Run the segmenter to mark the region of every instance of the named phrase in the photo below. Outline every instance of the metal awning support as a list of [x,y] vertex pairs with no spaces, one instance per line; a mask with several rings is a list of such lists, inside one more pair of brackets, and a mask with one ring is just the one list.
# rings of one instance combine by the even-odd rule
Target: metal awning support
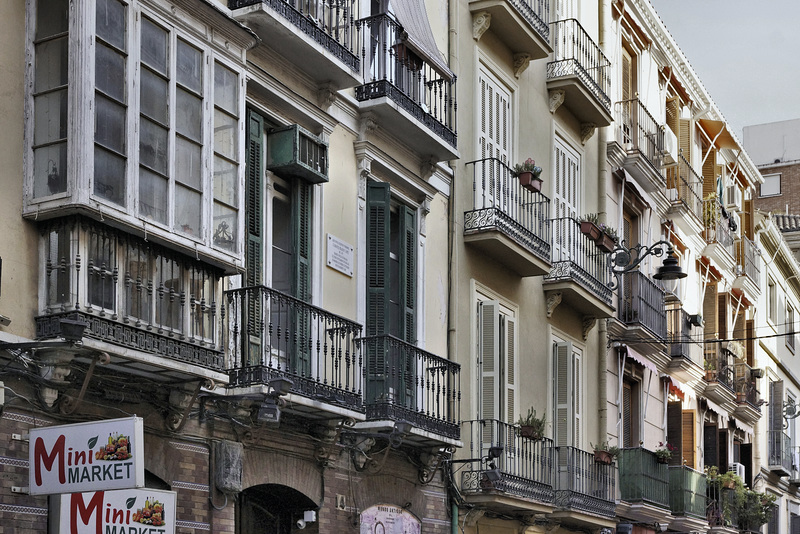
[[70,396],[64,396],[61,401],[60,410],[63,414],[68,415],[74,413],[82,401],[92,377],[95,368],[98,362],[102,365],[108,364],[110,361],[110,356],[104,352],[97,352],[94,356],[90,365],[84,378],[83,383],[77,398],[74,398]]

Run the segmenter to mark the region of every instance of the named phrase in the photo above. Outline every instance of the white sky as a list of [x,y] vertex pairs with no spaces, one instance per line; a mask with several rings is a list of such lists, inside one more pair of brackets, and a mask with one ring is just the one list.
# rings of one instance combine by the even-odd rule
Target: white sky
[[800,0],[767,0],[760,2],[740,0],[650,0],[668,29],[739,139],[742,140],[742,128],[749,125],[800,118]]

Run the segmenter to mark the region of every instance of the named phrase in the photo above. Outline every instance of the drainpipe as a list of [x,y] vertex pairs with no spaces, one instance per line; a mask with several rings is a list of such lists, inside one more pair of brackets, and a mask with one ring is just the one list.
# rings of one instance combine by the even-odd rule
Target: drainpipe
[[[449,360],[456,361],[458,352],[456,348],[456,326],[453,316],[454,310],[459,309],[455,306],[458,284],[455,274],[455,252],[456,208],[458,204],[456,195],[458,178],[458,160],[450,161],[450,166],[453,170],[450,193],[447,205],[449,213],[448,244],[448,288],[449,292],[447,304],[447,321],[448,325],[447,338],[447,355]],[[458,0],[448,0],[448,64],[453,72],[457,72],[458,28]],[[455,498],[451,494],[451,521],[450,528],[451,534],[458,534],[458,527],[459,507]],[[454,123],[458,124],[458,119],[456,115]],[[451,469],[451,465],[441,467]]]

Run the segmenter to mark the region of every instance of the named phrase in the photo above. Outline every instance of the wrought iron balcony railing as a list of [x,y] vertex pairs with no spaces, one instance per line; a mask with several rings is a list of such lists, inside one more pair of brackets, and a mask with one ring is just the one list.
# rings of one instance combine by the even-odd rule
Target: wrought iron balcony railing
[[736,358],[734,363],[735,381],[735,390],[738,402],[745,402],[760,412],[759,399],[759,392],[757,389],[757,381],[752,375],[752,369],[743,359]]
[[685,466],[669,466],[670,492],[670,509],[673,515],[686,516],[702,519],[706,517],[707,479],[705,474]]
[[229,9],[233,10],[253,5],[266,4],[288,21],[355,72],[359,71],[359,59],[356,52],[357,36],[355,21],[358,17],[358,3],[354,0],[228,0]]
[[741,266],[743,274],[749,278],[754,284],[758,284],[760,279],[760,263],[758,257],[760,253],[754,242],[745,236],[736,243],[736,255],[737,265]]
[[465,453],[472,459],[486,458],[491,446],[503,445],[503,451],[500,457],[494,460],[496,467],[500,470],[501,478],[490,486],[484,472],[489,469],[488,463],[479,460],[465,464],[461,474],[461,491],[466,494],[479,492],[483,489],[495,489],[513,495],[547,504],[553,503],[554,497],[553,478],[554,452],[552,441],[546,438],[534,440],[521,436],[518,427],[496,420],[473,420],[462,423],[462,438],[465,442]]
[[364,398],[367,420],[405,420],[424,430],[455,439],[459,438],[460,411],[460,365],[447,359],[436,356],[390,335],[379,335],[356,339],[356,343],[364,357],[365,383]]
[[683,205],[688,211],[696,216],[698,220],[703,221],[703,203],[702,199],[703,183],[702,177],[695,172],[683,155],[679,155],[677,165],[666,168],[667,186],[667,193],[668,199],[671,203]]
[[573,447],[556,447],[555,466],[555,505],[557,509],[584,512],[610,518],[615,517],[615,486],[616,468],[614,464],[607,465],[595,462],[593,453]]
[[647,329],[658,339],[664,339],[667,333],[666,322],[666,313],[664,299],[664,290],[649,277],[637,270],[623,275],[618,291],[618,314],[619,320],[627,325],[640,325]]
[[405,45],[405,29],[391,16],[383,14],[361,19],[356,22],[361,37],[361,61],[364,84],[356,88],[356,99],[361,102],[384,97],[388,97],[451,146],[456,147],[456,88],[455,79],[449,80],[439,73],[427,62]]
[[615,102],[615,113],[617,141],[628,149],[633,149],[639,152],[651,165],[655,173],[660,173],[662,155],[664,148],[664,126],[659,124],[644,106],[639,99],[635,99]]
[[791,437],[782,430],[777,430],[773,429],[767,431],[768,445],[768,465],[771,471],[781,471],[788,475],[791,472],[793,463],[791,454],[792,448]]
[[361,333],[361,325],[265,286],[255,286],[226,291],[227,311],[227,328],[230,338],[228,345],[230,352],[230,387],[239,387],[266,384],[273,378],[286,377],[294,383],[290,392],[328,403],[337,404],[363,412],[362,393],[362,358],[355,341]]
[[[704,366],[707,372],[707,377],[718,382],[723,385],[732,392],[735,392],[734,383],[735,374],[734,365],[734,355],[728,351],[721,349],[719,342],[710,341],[705,343],[704,350]],[[711,376],[708,375],[710,370]]]
[[721,487],[718,481],[716,482],[708,481],[707,488],[707,509],[706,516],[710,527],[729,527],[733,525],[738,525],[738,521],[735,503],[735,490]]
[[670,345],[670,356],[673,358],[681,358],[691,361],[701,367],[703,367],[703,362],[695,359],[693,355],[697,354],[697,359],[702,352],[699,347],[700,343],[692,335],[692,325],[689,319],[689,314],[682,308],[675,308],[666,311],[667,330],[667,334]]
[[550,261],[551,238],[550,221],[550,200],[540,192],[528,190],[522,186],[509,167],[502,161],[496,158],[487,158],[466,163],[473,166],[473,209],[465,213],[464,228],[465,233],[490,229],[498,229],[544,260]]
[[668,464],[659,462],[655,453],[641,447],[621,449],[618,459],[619,478],[621,499],[630,503],[645,503],[669,509],[670,505],[669,495],[670,491]]
[[552,28],[554,53],[553,60],[547,64],[547,79],[569,76],[576,76],[602,107],[610,113],[611,109],[609,96],[610,86],[610,63],[600,48],[591,38],[576,19],[566,19],[550,23]]
[[550,36],[549,17],[550,0],[509,0],[509,1],[523,17],[544,40],[549,42]]
[[715,243],[721,245],[728,253],[732,257],[734,257],[734,244],[733,233],[731,230],[729,220],[723,213],[722,207],[716,198],[703,200],[704,239],[710,244]]
[[592,239],[581,233],[579,222],[571,218],[560,218],[552,220],[553,233],[552,262],[553,266],[550,273],[544,276],[544,281],[574,281],[582,285],[601,300],[610,306],[612,301],[612,293],[608,286],[610,276],[607,260],[607,255],[600,250]]

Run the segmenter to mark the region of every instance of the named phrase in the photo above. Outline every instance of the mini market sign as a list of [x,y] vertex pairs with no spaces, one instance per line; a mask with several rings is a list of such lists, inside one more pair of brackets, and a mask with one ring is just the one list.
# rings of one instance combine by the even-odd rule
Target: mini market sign
[[76,493],[60,496],[55,500],[54,511],[59,523],[51,533],[58,534],[175,534],[176,492],[148,489],[138,489]]
[[29,457],[30,472],[29,479],[30,494],[55,494],[144,487],[144,442],[143,419],[135,417],[103,421],[38,428],[30,430]]

